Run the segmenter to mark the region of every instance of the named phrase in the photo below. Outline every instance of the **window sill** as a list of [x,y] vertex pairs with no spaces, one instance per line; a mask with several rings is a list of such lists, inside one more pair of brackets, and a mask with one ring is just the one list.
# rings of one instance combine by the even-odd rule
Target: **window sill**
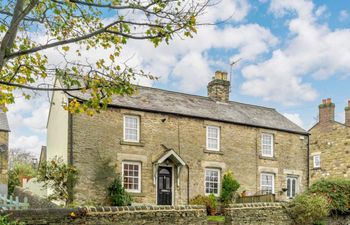
[[204,153],[212,154],[216,154],[223,155],[224,153],[223,152],[219,150],[219,151],[214,150],[210,150],[204,149]]
[[276,157],[262,156],[260,154],[259,159],[267,160],[276,161],[277,161]]
[[321,170],[321,167],[315,167],[313,168],[311,169],[313,170]]
[[135,146],[139,146],[143,147],[145,145],[144,142],[130,142],[122,140],[120,142],[121,145],[128,145]]

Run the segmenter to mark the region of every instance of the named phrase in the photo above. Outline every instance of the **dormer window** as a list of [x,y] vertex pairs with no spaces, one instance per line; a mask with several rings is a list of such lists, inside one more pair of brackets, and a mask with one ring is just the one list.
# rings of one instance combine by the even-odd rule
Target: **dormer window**
[[139,142],[140,130],[140,119],[138,116],[126,115],[124,117],[124,141],[129,142]]
[[207,150],[218,151],[220,150],[220,129],[219,127],[211,126],[207,126],[206,131],[206,146]]
[[265,133],[263,134],[262,135],[262,156],[267,157],[273,157],[274,155],[274,145],[273,147],[274,139],[273,134],[269,134]]

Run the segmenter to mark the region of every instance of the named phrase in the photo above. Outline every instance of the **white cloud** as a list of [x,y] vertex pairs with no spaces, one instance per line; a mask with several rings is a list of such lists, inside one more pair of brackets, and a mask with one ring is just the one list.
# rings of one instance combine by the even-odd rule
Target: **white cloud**
[[173,73],[175,78],[180,78],[180,81],[175,83],[176,87],[178,84],[179,89],[190,92],[196,92],[199,88],[204,86],[210,81],[210,77],[212,77],[212,73],[209,67],[208,62],[202,55],[195,52],[191,52],[183,57],[177,64],[174,69]]
[[345,10],[341,10],[339,14],[338,19],[340,22],[344,22],[344,21],[348,20],[349,16],[348,12]]
[[307,76],[311,75],[315,79],[326,79],[336,74],[347,77],[350,66],[348,62],[350,55],[350,29],[331,30],[327,25],[319,23],[318,19],[325,11],[324,7],[317,8],[311,1],[298,0],[288,1],[282,1],[272,0],[270,4],[270,11],[278,18],[287,15],[294,15],[292,19],[287,22],[289,33],[289,38],[284,46],[278,49],[274,50],[271,57],[263,61],[253,64],[248,65],[241,70],[245,80],[241,87],[242,93],[253,96],[260,97],[266,100],[270,100],[279,102],[285,105],[292,105],[302,102],[315,100],[318,94],[311,84],[304,81]]
[[18,136],[20,137],[14,136],[10,136],[10,149],[19,148],[32,153],[37,156],[39,156],[42,144],[43,146],[44,144],[44,142],[40,140],[40,139],[38,136],[34,135],[31,135],[27,136]]
[[217,4],[211,7],[207,8],[207,9],[204,13],[204,15],[199,18],[199,22],[202,23],[214,23],[219,21],[223,21],[229,20],[237,22],[244,20],[248,13],[251,7],[248,1],[246,0],[219,0],[221,1],[217,1]]
[[304,124],[302,118],[301,120],[300,114],[296,113],[291,113],[293,114],[287,113],[283,113],[283,115],[294,123],[302,128],[304,128]]

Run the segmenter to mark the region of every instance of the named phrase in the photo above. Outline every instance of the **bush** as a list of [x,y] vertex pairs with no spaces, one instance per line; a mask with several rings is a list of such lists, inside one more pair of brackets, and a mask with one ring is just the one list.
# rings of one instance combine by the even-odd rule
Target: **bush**
[[132,201],[131,197],[126,191],[123,186],[120,176],[117,176],[108,188],[108,194],[112,203],[113,206],[124,206],[131,205],[131,201]]
[[4,215],[6,216],[0,216],[0,224],[3,225],[25,225],[25,223],[17,221],[10,221],[12,220],[8,219],[8,215]]
[[212,212],[214,210],[215,212],[218,206],[217,199],[213,194],[208,195],[210,196],[205,196],[199,195],[194,198],[190,200],[190,205],[202,205],[206,206],[208,216]]
[[327,198],[330,205],[330,209],[332,214],[340,214],[349,213],[350,211],[350,180],[340,179],[321,179],[313,184],[310,188],[309,191],[310,193],[314,193],[325,196]]
[[305,225],[309,225],[317,223],[320,224],[323,218],[329,216],[329,211],[328,202],[327,198],[321,195],[304,193],[299,195],[289,203],[288,211],[292,219],[294,220],[295,224]]
[[51,200],[62,201],[66,206],[71,201],[73,193],[73,188],[77,181],[78,177],[78,173],[77,169],[73,166],[65,164],[62,158],[56,157],[51,160],[42,164],[41,165],[38,170],[37,181],[39,182],[43,182],[43,186],[51,188],[53,193],[48,196],[48,199]]
[[233,174],[230,170],[229,172],[224,175],[222,184],[221,201],[227,204],[232,202],[234,198],[234,196],[237,190],[239,189],[240,185],[237,180],[234,179]]
[[13,168],[8,172],[8,194],[11,196],[16,186],[20,186],[21,182],[21,180],[20,182],[21,177],[34,177],[36,172],[33,167],[33,166],[29,164],[19,163],[20,164],[15,164]]

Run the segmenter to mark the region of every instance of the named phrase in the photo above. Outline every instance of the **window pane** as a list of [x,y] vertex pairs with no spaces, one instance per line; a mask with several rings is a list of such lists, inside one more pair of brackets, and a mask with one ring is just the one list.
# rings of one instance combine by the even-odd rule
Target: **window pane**
[[125,116],[124,119],[124,137],[126,140],[137,141],[138,141],[138,133],[139,133],[138,129],[139,125],[138,124],[138,119],[137,117]]
[[205,170],[205,193],[208,194],[212,193],[215,194],[219,194],[219,171],[217,170],[212,170],[209,169]]
[[139,175],[140,165],[135,163],[124,163],[123,168],[124,169],[123,173],[124,177],[123,178],[124,188],[128,190],[129,191],[140,191],[140,184],[139,186],[140,180]]
[[217,127],[207,127],[207,148],[210,149],[218,149],[219,147],[219,128]]

